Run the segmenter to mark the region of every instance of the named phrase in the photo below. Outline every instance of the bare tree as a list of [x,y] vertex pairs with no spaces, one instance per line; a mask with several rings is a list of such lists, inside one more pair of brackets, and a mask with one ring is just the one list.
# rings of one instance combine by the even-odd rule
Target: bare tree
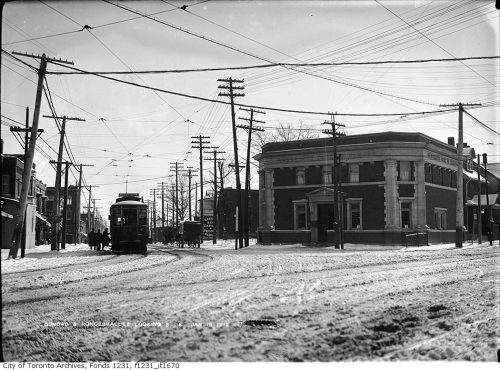
[[310,125],[304,124],[302,120],[299,120],[297,125],[290,122],[279,122],[278,126],[274,129],[267,129],[263,132],[255,132],[252,138],[252,148],[255,153],[259,153],[263,145],[270,142],[281,142],[317,138],[320,136],[320,131],[313,129]]

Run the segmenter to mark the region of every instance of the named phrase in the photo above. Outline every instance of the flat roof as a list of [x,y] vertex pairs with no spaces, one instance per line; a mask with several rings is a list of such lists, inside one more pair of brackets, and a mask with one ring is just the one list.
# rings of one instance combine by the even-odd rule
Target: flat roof
[[[342,136],[337,139],[337,146],[348,145],[373,143],[390,142],[414,142],[431,143],[441,147],[453,153],[456,153],[456,147],[443,142],[421,133],[391,132],[385,132]],[[308,139],[282,142],[274,142],[268,143],[262,146],[262,153],[285,150],[302,149],[327,146],[333,144],[333,139],[330,137],[325,137],[323,138]]]

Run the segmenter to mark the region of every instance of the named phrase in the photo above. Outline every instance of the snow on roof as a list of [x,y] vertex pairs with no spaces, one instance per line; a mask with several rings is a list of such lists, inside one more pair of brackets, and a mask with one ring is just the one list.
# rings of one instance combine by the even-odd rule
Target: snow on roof
[[[477,180],[478,179],[478,175],[477,171],[473,170],[468,170],[464,168],[463,170],[463,174],[469,178],[473,180]],[[481,175],[480,177],[480,181],[481,183],[485,183],[486,182],[485,178]]]
[[[489,205],[493,205],[497,203],[499,198],[499,195],[497,194],[488,194],[488,201]],[[468,201],[468,204],[475,205],[479,204],[478,203],[478,197],[476,194],[472,199]],[[487,203],[486,200],[486,194],[481,194],[481,206],[486,207]]]

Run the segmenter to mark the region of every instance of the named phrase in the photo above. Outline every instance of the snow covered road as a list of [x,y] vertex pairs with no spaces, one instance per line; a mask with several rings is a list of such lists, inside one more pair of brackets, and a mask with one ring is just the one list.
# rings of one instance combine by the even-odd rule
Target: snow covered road
[[483,245],[471,248],[422,250],[417,249],[357,251],[285,246],[253,246],[236,252],[230,248],[174,249],[158,245],[150,246],[148,255],[116,255],[71,246],[64,252],[29,253],[24,260],[2,260],[3,351],[6,361],[330,361],[353,360],[454,360],[495,361],[500,338],[499,285],[500,248]]

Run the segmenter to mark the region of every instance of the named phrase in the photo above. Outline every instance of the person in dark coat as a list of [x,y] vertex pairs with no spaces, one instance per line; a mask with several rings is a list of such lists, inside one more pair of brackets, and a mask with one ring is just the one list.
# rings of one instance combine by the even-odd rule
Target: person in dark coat
[[102,247],[103,251],[105,246],[106,247],[109,246],[110,240],[109,231],[108,233],[108,228],[105,228],[102,235]]
[[92,250],[94,246],[95,234],[95,233],[93,228],[88,234],[88,244],[90,248],[90,250]]
[[102,235],[100,231],[100,229],[98,229],[97,233],[95,235],[95,242],[96,250],[100,251],[101,250],[102,242]]

